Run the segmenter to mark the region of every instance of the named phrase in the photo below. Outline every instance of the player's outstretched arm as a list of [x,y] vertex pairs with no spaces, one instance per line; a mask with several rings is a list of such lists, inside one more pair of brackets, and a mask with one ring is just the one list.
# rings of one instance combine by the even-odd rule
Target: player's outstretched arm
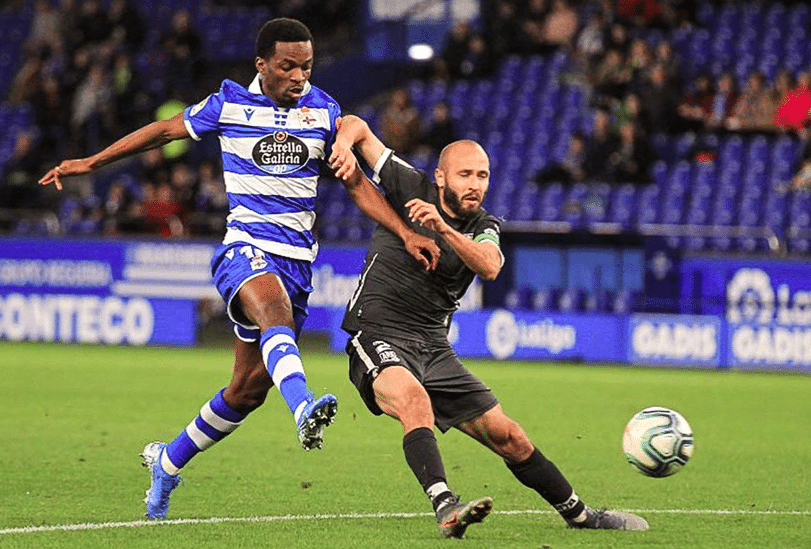
[[62,190],[61,178],[86,174],[103,166],[120,159],[161,146],[175,140],[190,137],[183,121],[183,114],[181,113],[170,119],[153,122],[123,137],[108,147],[96,154],[86,158],[65,160],[49,171],[38,181],[39,185],[45,185],[54,184],[58,190]]
[[416,198],[408,201],[405,205],[409,212],[410,219],[429,229],[434,231],[445,240],[469,268],[484,280],[489,281],[495,280],[502,267],[502,256],[497,245],[488,241],[476,242],[457,231],[445,222],[434,205]]
[[396,212],[379,191],[366,176],[360,168],[356,167],[351,178],[343,181],[345,188],[361,211],[369,217],[396,235],[402,240],[407,251],[427,270],[435,270],[441,251],[433,239],[419,234],[412,230]]
[[329,162],[335,172],[336,177],[345,180],[354,176],[354,172],[358,169],[352,150],[353,147],[370,166],[375,166],[385,150],[385,146],[374,134],[365,121],[355,115],[345,115],[338,121],[338,129]]

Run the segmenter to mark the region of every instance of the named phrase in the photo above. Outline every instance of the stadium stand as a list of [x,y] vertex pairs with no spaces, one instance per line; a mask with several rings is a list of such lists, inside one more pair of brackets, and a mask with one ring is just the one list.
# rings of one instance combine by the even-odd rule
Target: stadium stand
[[[610,108],[614,122],[628,115],[597,92],[577,51],[562,49],[547,54],[504,53],[490,77],[471,80],[415,79],[405,85],[424,121],[440,101],[449,105],[458,137],[479,140],[491,155],[493,184],[484,206],[510,222],[568,223],[572,230],[586,230],[595,224],[611,224],[623,231],[643,232],[650,226],[673,228],[667,243],[690,252],[771,253],[777,240],[782,251],[801,256],[811,251],[810,190],[789,184],[807,152],[805,131],[777,128],[755,133],[715,126],[696,132],[653,133],[645,138],[656,156],[647,182],[587,180],[570,185],[559,181],[540,185],[532,179],[539,169],[565,159],[573,133],[592,135],[595,109]],[[42,193],[21,201],[10,178],[17,141],[25,131],[44,139],[35,97],[12,98],[12,89],[31,56],[41,54],[68,94],[79,82],[71,67],[75,60],[59,59],[55,52],[26,51],[25,42],[36,16],[36,2],[26,0],[0,12],[0,94],[9,99],[0,106],[0,124],[5,129],[0,142],[0,228],[15,234],[111,234],[133,230],[152,233],[156,224],[126,222],[127,209],[106,210],[111,186],[120,179],[129,204],[137,204],[150,177],[171,177],[138,161],[130,162],[63,197]],[[653,52],[663,40],[672,44],[684,93],[697,75],[708,74],[713,81],[730,72],[742,92],[751,73],[758,70],[772,87],[781,70],[793,73],[802,88],[802,77],[811,67],[811,8],[804,3],[753,2],[698,2],[693,22],[629,28],[631,37],[644,40]],[[154,115],[156,106],[174,96],[190,103],[197,90],[174,90],[164,39],[177,11],[187,10],[202,42],[203,59],[220,67],[253,57],[252,39],[259,24],[276,13],[263,6],[230,7],[186,0],[169,0],[157,3],[139,0],[129,3],[148,25],[142,44],[128,53],[133,84],[125,110],[113,113],[116,131],[101,128],[101,140],[110,140]],[[373,229],[335,182],[326,182],[318,199],[318,227],[322,241],[364,242]],[[589,307],[618,310],[633,306],[635,297],[622,290],[613,294],[582,296],[567,288],[555,288],[538,295],[515,298],[529,308]],[[220,216],[222,212],[203,208],[198,195],[182,197],[181,234],[214,235],[221,225],[204,221],[205,215]],[[218,162],[217,143],[205,143],[183,158],[195,174],[202,161]],[[56,227],[50,215],[14,218],[11,207],[30,209],[34,200],[58,216]],[[379,100],[352,107],[379,130]],[[421,150],[408,158],[415,166],[431,170],[436,165],[436,151]],[[599,2],[580,2],[581,23],[599,8]],[[73,142],[43,159],[49,162],[81,145]],[[635,92],[647,85],[643,74],[627,84]],[[72,54],[87,44],[73,44]]]

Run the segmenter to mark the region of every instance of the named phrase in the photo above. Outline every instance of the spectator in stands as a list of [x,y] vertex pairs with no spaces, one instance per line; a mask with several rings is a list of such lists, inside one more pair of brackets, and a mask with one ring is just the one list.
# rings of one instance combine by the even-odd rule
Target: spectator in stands
[[620,19],[628,24],[636,27],[649,28],[655,26],[664,26],[662,15],[662,10],[660,4],[657,0],[618,0],[617,5],[617,13]]
[[32,22],[26,41],[26,49],[29,51],[36,51],[58,39],[60,32],[60,14],[50,0],[38,0],[35,4],[34,16]]
[[440,101],[434,107],[432,111],[432,116],[429,122],[427,131],[424,139],[424,143],[428,148],[431,153],[437,155],[445,146],[458,139],[456,130],[449,106],[446,102]]
[[653,62],[660,65],[665,69],[667,80],[675,89],[680,90],[682,86],[682,71],[681,64],[677,58],[672,43],[668,40],[662,40],[657,45],[655,49],[655,53]]
[[86,78],[78,87],[74,96],[71,119],[71,128],[74,141],[82,152],[87,154],[98,149],[103,141],[107,137],[112,126],[112,107],[113,91],[109,77],[103,65],[99,62],[95,62],[91,66]]
[[598,95],[610,99],[618,99],[622,97],[627,93],[629,83],[631,79],[631,72],[621,51],[616,48],[612,48],[607,51],[605,56],[598,66],[593,76],[593,83],[595,91]]
[[404,154],[411,154],[422,139],[423,129],[423,123],[419,112],[412,102],[410,93],[404,88],[399,88],[393,92],[388,103],[381,116],[381,130],[384,141],[388,147]]
[[736,82],[734,77],[731,73],[727,72],[720,75],[718,81],[716,90],[713,99],[709,118],[707,119],[706,128],[712,130],[723,129],[727,127],[727,123],[734,111],[739,96]]
[[468,49],[458,69],[459,77],[467,79],[473,79],[489,77],[495,66],[495,59],[487,43],[481,34],[474,33],[471,38],[468,44]]
[[773,132],[776,127],[774,123],[775,113],[771,91],[767,86],[765,77],[760,71],[754,71],[748,76],[746,88],[735,105],[733,112],[727,122],[727,128],[735,131],[752,132]]
[[803,191],[808,192],[811,188],[811,158],[807,157],[802,160],[800,168],[791,181],[791,189],[795,191]]
[[216,169],[214,163],[208,160],[201,162],[198,170],[199,190],[196,197],[197,201],[196,207],[197,211],[213,214],[227,214],[229,209],[228,198],[225,189],[225,185],[220,170]]
[[182,212],[182,207],[172,187],[169,183],[159,183],[155,189],[154,193],[151,198],[144,202],[143,212],[143,216],[148,225],[156,228],[156,231],[163,236],[181,236],[183,233],[182,225],[180,224],[179,217]]
[[461,77],[461,66],[469,50],[469,45],[473,32],[469,22],[465,20],[455,22],[446,38],[443,49],[442,58],[449,73],[452,79]]
[[678,106],[678,129],[681,131],[687,131],[698,132],[704,128],[711,115],[714,95],[711,85],[711,81],[708,75],[704,74],[700,74],[695,79],[689,92],[683,96]]
[[47,48],[41,47],[27,55],[23,64],[13,79],[11,85],[8,98],[11,103],[20,103],[29,102],[35,95],[40,86],[43,76],[43,69],[45,61],[47,57]]
[[109,17],[98,0],[82,0],[78,16],[77,27],[79,35],[79,43],[85,45],[98,46],[109,38],[112,33],[112,27]]
[[18,134],[12,151],[9,158],[5,163],[5,168],[0,175],[0,206],[4,208],[15,208],[40,207],[39,198],[41,194],[40,189],[34,190],[34,182],[41,167],[36,137],[32,131],[23,131]]
[[660,64],[655,64],[648,73],[648,82],[641,92],[640,97],[644,106],[645,119],[651,132],[657,132],[672,133],[676,128],[677,111],[680,98],[677,90],[668,82],[665,68]]
[[184,213],[193,209],[195,205],[195,197],[199,188],[199,183],[194,172],[186,162],[176,162],[171,166],[170,173],[170,185],[175,196],[181,204],[181,209]]
[[543,25],[549,10],[548,0],[528,0],[520,11],[518,16],[521,23],[520,28],[520,47],[522,53],[527,54],[544,53],[543,29]]
[[607,35],[607,30],[602,12],[598,11],[592,15],[577,37],[575,45],[575,53],[578,60],[585,70],[587,74],[591,73],[593,69],[598,63],[605,51]]
[[564,47],[570,49],[572,48],[580,23],[578,14],[569,4],[568,0],[553,0],[551,9],[543,22],[541,38],[543,46],[548,50],[554,51],[559,48]]
[[648,135],[662,131],[651,124],[650,123],[639,95],[634,93],[630,93],[625,96],[614,114],[614,124],[611,126],[616,130],[629,123],[634,123],[642,134]]
[[611,129],[610,113],[607,108],[596,108],[592,132],[586,144],[586,151],[584,169],[589,178],[606,181],[611,179],[612,169],[609,160],[618,147],[618,137]]
[[487,35],[487,40],[491,47],[495,57],[500,58],[508,54],[521,53],[521,23],[518,18],[518,12],[515,1],[511,0],[498,0],[491,20],[485,22],[488,28]]
[[651,182],[650,167],[654,158],[652,150],[649,146],[647,140],[641,134],[636,124],[628,123],[621,127],[619,133],[620,139],[616,150],[611,154],[609,161],[611,168],[611,181],[618,183],[624,183],[645,184]]
[[126,52],[130,53],[135,52],[142,46],[146,37],[146,28],[143,20],[137,9],[133,6],[130,0],[112,0],[109,14],[110,22],[113,28],[112,36],[116,44],[123,46]]
[[576,132],[571,135],[570,139],[569,148],[566,157],[559,163],[553,163],[540,169],[535,175],[533,179],[536,184],[543,185],[550,183],[559,182],[565,186],[584,181],[588,175],[586,171],[586,139],[583,134]]
[[211,161],[205,161],[200,164],[198,171],[199,190],[196,196],[195,215],[187,216],[186,224],[190,233],[194,235],[202,235],[221,236],[225,230],[225,221],[229,208],[228,199],[222,177]]
[[621,23],[617,21],[613,21],[610,26],[609,34],[607,43],[606,50],[617,49],[623,57],[627,55],[630,47],[630,39],[627,28]]
[[630,72],[629,91],[639,93],[649,85],[649,73],[653,64],[653,55],[649,45],[643,38],[636,38],[631,41],[630,51],[627,64]]
[[68,138],[66,129],[69,125],[70,115],[70,105],[67,97],[63,90],[58,78],[54,75],[48,75],[44,79],[32,98],[31,103],[33,115],[33,120],[40,132],[40,152],[43,162],[47,164],[54,162],[59,158],[58,152],[64,145]]
[[106,232],[109,234],[116,234],[119,220],[128,214],[134,199],[130,188],[131,182],[129,176],[123,175],[116,178],[110,185],[107,191],[103,204],[104,213],[106,217]]
[[194,88],[195,81],[202,75],[202,60],[201,39],[193,24],[190,12],[186,9],[180,9],[173,14],[170,30],[163,38],[161,43],[168,55],[168,63],[171,68],[168,73],[169,83],[168,88],[176,90]]

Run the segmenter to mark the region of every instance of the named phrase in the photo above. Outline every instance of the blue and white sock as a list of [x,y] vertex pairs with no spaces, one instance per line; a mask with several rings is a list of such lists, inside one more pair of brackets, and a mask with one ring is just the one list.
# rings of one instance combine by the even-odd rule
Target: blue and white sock
[[196,418],[171,442],[167,446],[161,457],[161,465],[167,473],[175,475],[197,454],[207,449],[224,438],[239,426],[246,416],[230,408],[222,396],[225,389],[221,389],[208,403],[204,404]]
[[280,391],[297,423],[305,405],[313,399],[313,394],[308,390],[299,351],[295,341],[294,331],[284,326],[277,326],[268,329],[261,334],[260,342],[262,355],[267,369],[275,385]]

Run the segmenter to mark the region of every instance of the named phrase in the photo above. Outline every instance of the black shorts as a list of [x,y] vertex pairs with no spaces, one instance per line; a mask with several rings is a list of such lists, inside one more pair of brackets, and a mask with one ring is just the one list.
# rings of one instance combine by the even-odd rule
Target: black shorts
[[498,400],[489,388],[474,374],[465,367],[447,342],[411,340],[361,331],[351,338],[347,344],[346,350],[349,356],[349,376],[369,410],[376,415],[384,414],[376,402],[372,385],[379,372],[389,366],[402,366],[408,369],[425,388],[431,400],[436,425],[443,433],[465,421],[478,417],[497,405]]

